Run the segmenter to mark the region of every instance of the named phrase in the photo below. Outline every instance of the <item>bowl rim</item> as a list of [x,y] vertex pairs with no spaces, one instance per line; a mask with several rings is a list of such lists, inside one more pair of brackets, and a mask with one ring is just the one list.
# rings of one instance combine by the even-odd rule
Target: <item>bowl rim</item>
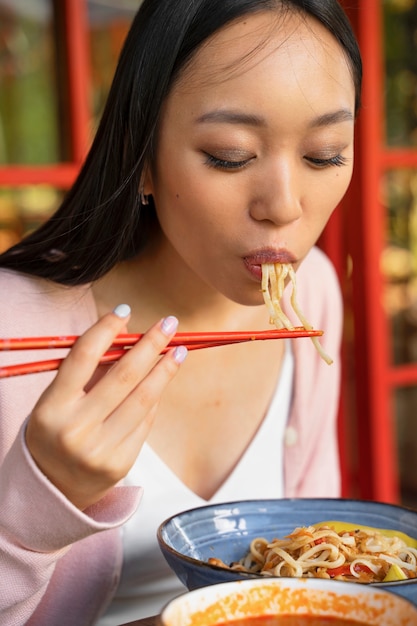
[[[257,583],[263,586],[281,586],[287,589],[306,589],[308,593],[316,591],[325,594],[332,592],[339,596],[346,596],[357,597],[357,582],[333,581],[329,579],[286,577],[262,577]],[[198,598],[199,594],[209,594],[216,596],[217,590],[220,590],[219,600],[227,596],[227,589],[230,588],[230,595],[239,591],[244,592],[246,587],[256,584],[255,580],[246,580],[221,581],[208,586],[199,587],[191,590],[187,590],[175,597],[167,601],[162,607],[159,616],[158,626],[161,626],[163,618],[176,604],[193,595]],[[369,596],[377,596],[378,600],[381,595],[404,607],[404,610],[408,610],[417,616],[417,605],[407,597],[392,592],[386,589],[375,589],[375,586],[365,585],[361,585],[360,593],[363,601]],[[224,589],[226,591],[225,595],[221,594]],[[303,580],[301,584],[297,581]]]
[[[166,543],[162,535],[163,532],[168,525],[176,519],[194,512],[198,510],[202,512],[219,507],[231,507],[239,505],[248,504],[258,505],[261,503],[284,503],[288,504],[296,502],[302,502],[306,503],[313,502],[339,502],[364,505],[375,505],[385,509],[394,509],[399,511],[408,512],[416,516],[417,522],[417,510],[407,506],[375,500],[347,498],[333,498],[329,497],[321,498],[288,497],[286,498],[260,498],[236,500],[206,504],[198,507],[192,507],[176,513],[170,516],[160,523],[157,529],[157,540],[161,548],[162,548],[173,556],[178,557],[182,560],[192,565],[224,573],[229,571],[231,576],[236,576],[236,572],[189,556],[185,555]],[[412,585],[417,583],[417,577],[412,579],[391,581],[387,582],[359,583],[352,581],[333,581],[336,582],[349,583],[357,585],[388,588],[400,586],[403,587]],[[219,584],[231,582],[239,580],[262,579],[272,580],[276,579],[281,580],[291,580],[295,578],[290,576],[272,577],[266,577],[260,574],[239,571],[238,575],[243,578],[220,581],[212,584]],[[416,529],[416,535],[415,539],[417,539],[417,526]],[[301,577],[304,579],[309,579],[309,577]]]

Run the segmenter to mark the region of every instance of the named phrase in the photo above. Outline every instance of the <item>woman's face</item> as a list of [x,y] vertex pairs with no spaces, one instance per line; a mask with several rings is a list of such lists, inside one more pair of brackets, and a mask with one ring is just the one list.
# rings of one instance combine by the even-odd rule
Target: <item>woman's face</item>
[[311,18],[265,12],[248,16],[222,29],[202,47],[173,89],[162,112],[155,161],[145,187],[145,193],[152,193],[165,242],[174,262],[184,264],[205,284],[240,304],[261,304],[260,288],[261,263],[290,262],[296,267],[315,243],[332,212],[345,193],[351,178],[353,164],[354,86],[348,63],[341,47],[325,28]]

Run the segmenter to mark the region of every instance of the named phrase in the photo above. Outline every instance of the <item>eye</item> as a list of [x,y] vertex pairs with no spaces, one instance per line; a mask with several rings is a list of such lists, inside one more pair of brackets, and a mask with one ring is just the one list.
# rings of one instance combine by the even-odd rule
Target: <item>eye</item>
[[311,164],[317,168],[325,168],[331,166],[336,166],[340,167],[348,164],[349,161],[350,160],[340,154],[327,158],[304,157],[306,161],[307,161]]
[[242,169],[247,166],[253,157],[241,160],[231,160],[221,159],[212,155],[208,153],[205,153],[205,163],[209,166],[217,169],[230,170],[235,170]]

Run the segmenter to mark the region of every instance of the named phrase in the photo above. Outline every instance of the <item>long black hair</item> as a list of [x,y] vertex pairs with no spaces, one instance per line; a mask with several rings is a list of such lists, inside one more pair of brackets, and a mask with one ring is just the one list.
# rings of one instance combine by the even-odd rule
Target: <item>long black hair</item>
[[121,53],[104,111],[92,145],[81,171],[58,210],[36,230],[0,256],[0,267],[12,269],[68,285],[88,283],[102,276],[117,263],[133,256],[142,250],[151,239],[151,233],[157,222],[152,200],[148,206],[142,206],[139,191],[144,167],[151,162],[161,108],[175,81],[204,41],[224,25],[246,14],[283,8],[311,15],[323,24],[339,42],[349,62],[356,93],[356,111],[360,105],[362,70],[360,52],[349,21],[337,0],[144,0],[133,21]]

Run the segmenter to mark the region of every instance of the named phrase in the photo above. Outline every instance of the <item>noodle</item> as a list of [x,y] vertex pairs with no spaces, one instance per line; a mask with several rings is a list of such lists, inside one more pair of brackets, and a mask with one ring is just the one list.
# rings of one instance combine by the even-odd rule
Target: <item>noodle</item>
[[[270,323],[275,325],[278,328],[285,328],[292,331],[294,327],[290,320],[285,314],[280,304],[284,292],[285,284],[285,280],[289,275],[292,285],[291,306],[302,324],[306,330],[313,330],[312,326],[307,320],[301,311],[297,301],[296,275],[294,269],[291,264],[274,263],[276,264],[262,264],[262,277],[261,288],[265,303],[268,309],[270,317]],[[330,365],[333,361],[324,351],[317,337],[311,337],[312,341],[321,357]]]
[[361,582],[365,583],[382,582],[392,566],[399,568],[398,578],[417,578],[417,549],[409,546],[401,537],[384,535],[376,529],[362,529],[335,531],[330,525],[298,527],[289,535],[284,538],[270,541],[262,537],[253,539],[248,553],[237,562],[228,566],[219,559],[213,557],[208,560],[210,564],[225,567],[229,569],[267,576],[312,577]]

